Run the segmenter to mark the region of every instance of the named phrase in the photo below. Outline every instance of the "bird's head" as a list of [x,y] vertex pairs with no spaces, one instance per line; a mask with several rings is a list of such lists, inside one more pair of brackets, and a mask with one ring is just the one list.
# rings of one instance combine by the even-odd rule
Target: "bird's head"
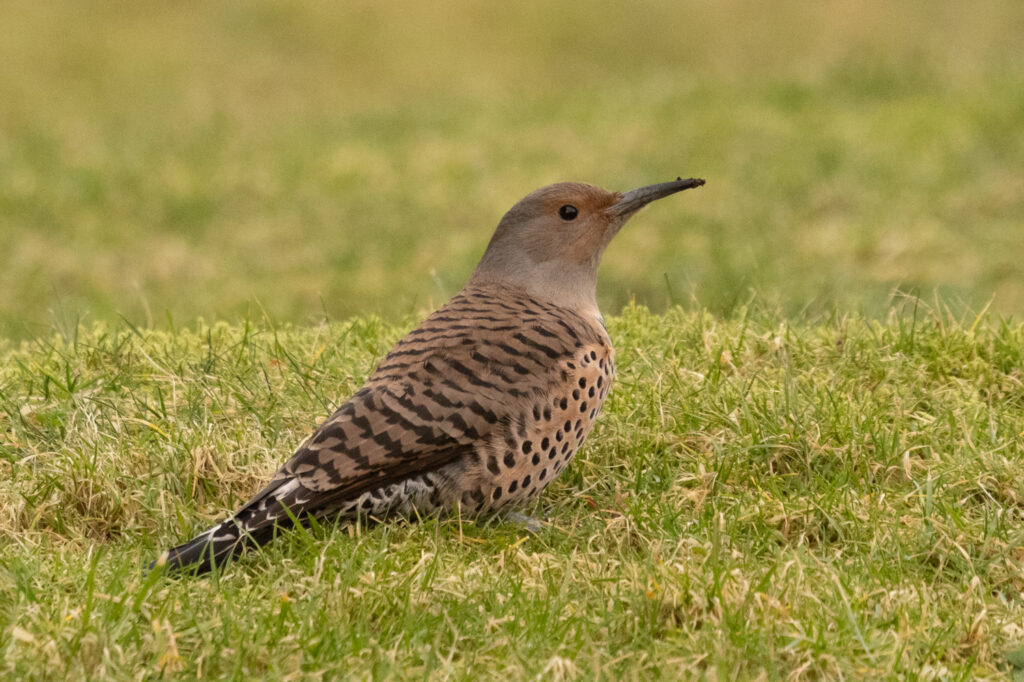
[[650,202],[686,189],[703,185],[705,180],[691,178],[647,186],[624,193],[614,192],[583,183],[559,183],[536,190],[515,204],[501,220],[469,284],[503,284],[522,288],[534,295],[572,308],[596,307],[595,297],[597,268],[605,248],[630,217]]

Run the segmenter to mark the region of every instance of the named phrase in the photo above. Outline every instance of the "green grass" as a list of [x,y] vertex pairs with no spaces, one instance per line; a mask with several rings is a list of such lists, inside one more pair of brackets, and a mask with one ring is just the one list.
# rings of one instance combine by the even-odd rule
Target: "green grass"
[[435,518],[365,527],[331,524],[288,535],[210,579],[146,577],[141,569],[160,549],[202,528],[250,495],[337,400],[354,390],[404,328],[367,317],[309,327],[219,324],[165,332],[101,326],[27,342],[4,353],[0,368],[0,676],[18,679],[63,677],[121,679],[177,674],[193,677],[513,678],[643,679],[701,674],[722,679],[873,677],[1001,678],[1012,669],[1006,655],[1024,643],[1024,502],[1020,482],[1024,477],[1024,326],[989,317],[961,319],[910,300],[882,321],[838,314],[796,324],[769,310],[744,311],[732,320],[674,309],[660,317],[636,306],[609,320],[620,373],[605,414],[583,452],[533,509],[547,521],[536,535],[509,523]]
[[659,311],[671,303],[728,314],[755,292],[788,313],[842,308],[883,316],[896,289],[928,297],[936,287],[946,299],[1009,314],[1024,308],[1024,134],[1024,3],[989,0],[970,8],[930,1],[829,3],[694,0],[554,6],[548,2],[344,3],[270,2],[181,4],[86,2],[63,4],[10,0],[0,10],[6,36],[0,44],[0,335],[25,339],[80,319],[164,326],[167,318],[243,320],[259,304],[275,319],[306,323],[370,312],[392,319],[437,305],[458,289],[481,253],[500,215],[535,187],[561,180],[584,180],[619,190],[690,174],[708,178],[708,186],[649,210],[610,248],[602,274],[601,303],[615,313],[633,297]]

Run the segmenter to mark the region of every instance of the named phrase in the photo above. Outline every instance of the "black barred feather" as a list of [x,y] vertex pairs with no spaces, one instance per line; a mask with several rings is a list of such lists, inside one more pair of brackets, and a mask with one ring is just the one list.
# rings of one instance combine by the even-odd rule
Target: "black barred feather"
[[[260,546],[270,540],[276,529],[289,526],[298,515],[293,509],[295,504],[294,495],[289,495],[284,481],[275,481],[229,518],[198,535],[190,541],[166,551],[165,568],[172,572],[187,568],[199,573],[211,570],[214,565],[222,565],[249,546]],[[159,563],[159,559],[149,564],[150,571]]]

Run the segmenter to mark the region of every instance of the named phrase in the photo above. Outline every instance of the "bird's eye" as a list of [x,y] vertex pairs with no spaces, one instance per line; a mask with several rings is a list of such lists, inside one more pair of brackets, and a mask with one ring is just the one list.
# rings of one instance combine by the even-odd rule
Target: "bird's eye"
[[579,211],[575,206],[567,204],[560,207],[558,213],[561,218],[566,221],[573,221],[578,215]]

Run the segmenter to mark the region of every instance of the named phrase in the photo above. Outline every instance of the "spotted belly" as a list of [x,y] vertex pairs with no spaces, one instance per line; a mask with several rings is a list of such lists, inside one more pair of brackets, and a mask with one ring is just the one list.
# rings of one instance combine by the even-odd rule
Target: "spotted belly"
[[558,383],[559,388],[538,399],[498,438],[493,439],[480,454],[480,463],[474,483],[466,486],[462,501],[463,506],[486,511],[527,502],[536,496],[567,467],[591,430],[607,396],[614,373],[613,351],[610,345],[586,347],[571,360],[565,362],[562,369],[566,380]]

